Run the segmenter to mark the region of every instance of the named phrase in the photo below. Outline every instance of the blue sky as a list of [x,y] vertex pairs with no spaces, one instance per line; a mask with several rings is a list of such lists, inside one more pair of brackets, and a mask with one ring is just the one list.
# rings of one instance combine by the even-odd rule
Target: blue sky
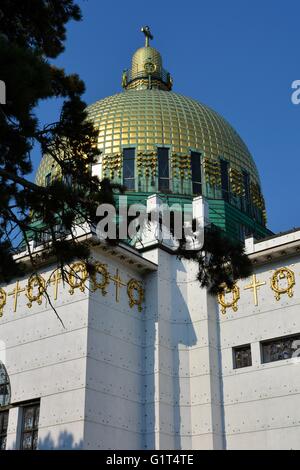
[[[300,78],[299,46],[300,42],[300,0],[221,0],[172,2],[132,0],[128,2],[117,0],[106,2],[98,0],[79,0],[83,15],[83,22],[69,24],[66,50],[55,62],[69,71],[78,73],[86,84],[85,100],[89,104],[97,100],[120,91],[122,69],[129,67],[132,53],[144,43],[140,27],[146,24],[150,25],[154,38],[153,45],[163,54],[164,66],[174,77],[174,91],[194,98],[210,106],[224,116],[236,129],[248,146],[256,162],[260,174],[267,207],[269,228],[275,232],[288,230],[300,225],[299,207],[300,203],[300,105],[296,106],[291,103],[291,83]],[[39,106],[38,115],[41,121],[50,122],[57,114],[57,103],[46,101]],[[35,151],[34,164],[36,169],[39,162],[39,154]]]

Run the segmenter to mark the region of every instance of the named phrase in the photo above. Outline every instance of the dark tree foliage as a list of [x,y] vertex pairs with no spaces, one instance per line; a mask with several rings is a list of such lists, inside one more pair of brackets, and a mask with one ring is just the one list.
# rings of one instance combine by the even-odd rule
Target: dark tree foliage
[[252,272],[252,264],[245,252],[242,244],[229,238],[223,231],[214,225],[210,225],[205,228],[204,239],[204,244],[200,251],[186,250],[184,237],[181,241],[178,249],[176,253],[179,258],[183,258],[193,260],[197,262],[199,267],[198,275],[198,279],[202,287],[207,287],[210,293],[215,295],[223,291],[225,286],[231,289],[237,280],[249,277]]
[[[203,244],[201,248],[191,249],[191,244],[187,242],[183,227],[180,239],[176,238],[175,233],[175,225],[174,212],[169,213],[170,225],[169,230],[178,247],[174,249],[173,254],[180,259],[185,259],[193,261],[198,264],[198,273],[197,278],[202,288],[207,288],[210,294],[216,295],[224,291],[225,287],[231,289],[239,279],[247,278],[252,274],[253,270],[252,262],[246,254],[245,249],[243,244],[231,238],[221,229],[213,224],[206,225],[204,228]],[[158,220],[161,230],[163,226],[163,218],[154,212],[149,213],[146,224],[150,229],[150,223]],[[196,220],[193,220],[191,229],[195,236],[197,233],[197,227]]]
[[[98,177],[92,177],[90,170],[99,153],[97,146],[97,132],[86,119],[86,105],[81,98],[84,91],[84,84],[75,73],[71,75],[51,64],[50,59],[56,58],[64,49],[64,42],[66,38],[66,25],[69,20],[81,20],[80,8],[71,0],[24,0],[20,1],[0,0],[0,79],[6,83],[7,104],[0,106],[0,282],[7,281],[19,272],[21,267],[13,258],[14,251],[18,242],[27,249],[34,265],[29,238],[47,239],[49,254],[53,256],[60,267],[75,257],[88,258],[88,247],[75,242],[75,225],[93,222],[98,204],[104,202],[113,204],[113,188],[107,179],[99,184]],[[40,145],[41,153],[50,155],[60,170],[60,178],[45,187],[41,187],[31,182],[28,177],[32,171],[31,153],[35,144]],[[40,127],[35,111],[40,99],[63,98],[59,121]],[[66,240],[67,234],[71,240]]]

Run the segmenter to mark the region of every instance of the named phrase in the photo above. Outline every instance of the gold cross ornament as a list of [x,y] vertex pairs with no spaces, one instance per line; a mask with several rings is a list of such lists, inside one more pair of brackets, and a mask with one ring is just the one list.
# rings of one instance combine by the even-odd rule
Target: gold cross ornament
[[261,286],[266,285],[266,282],[260,282],[256,279],[256,275],[255,273],[252,277],[252,284],[249,285],[244,288],[244,290],[247,290],[252,289],[253,291],[254,301],[254,305],[257,306],[258,306],[258,291]]
[[153,40],[153,36],[150,30],[149,26],[145,26],[141,28],[141,32],[143,32],[145,36],[145,47],[149,47],[149,43],[150,39]]
[[24,291],[25,291],[25,288],[20,288],[19,283],[19,281],[17,281],[15,288],[10,292],[8,294],[9,296],[13,295],[14,297],[14,311],[15,313],[17,309],[17,305],[19,294]]
[[57,300],[58,292],[58,286],[62,278],[60,270],[58,269],[53,272],[50,277],[48,283],[53,284],[54,284],[54,300]]
[[119,302],[119,290],[121,286],[127,286],[127,284],[122,281],[119,274],[119,270],[117,268],[116,273],[116,275],[114,277],[110,277],[111,280],[115,283],[116,291],[116,302]]

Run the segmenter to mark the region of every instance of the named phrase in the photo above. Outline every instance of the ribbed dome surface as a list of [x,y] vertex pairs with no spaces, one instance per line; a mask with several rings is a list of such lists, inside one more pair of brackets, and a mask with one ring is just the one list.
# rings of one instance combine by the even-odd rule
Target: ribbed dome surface
[[[104,155],[119,154],[125,146],[134,146],[138,152],[153,151],[159,146],[169,146],[172,152],[189,156],[190,149],[197,150],[204,154],[204,156],[212,159],[223,157],[228,160],[232,168],[248,171],[253,181],[259,184],[259,176],[254,162],[245,144],[233,128],[217,113],[199,102],[176,93],[157,89],[149,90],[127,90],[121,93],[100,100],[88,107],[89,117],[99,131],[98,144]],[[47,173],[51,172],[52,159],[44,157],[38,170],[36,180],[38,184],[44,184],[44,179]]]
[[247,170],[255,182],[259,183],[259,176],[254,162],[245,144],[233,128],[217,113],[199,102],[176,93],[155,89],[150,90],[128,90],[96,102],[88,107],[89,116],[99,131],[99,148],[105,153],[119,153],[122,147],[128,145],[136,147],[137,151],[155,150],[157,146],[170,146],[172,152],[189,155],[190,149],[201,151],[207,157],[217,158],[222,157],[228,160],[233,168]]
[[155,49],[151,47],[142,47],[137,50],[134,54],[132,58],[132,65],[131,69],[132,75],[132,79],[139,77],[142,72],[144,72],[145,64],[150,62],[154,65],[155,69],[158,73],[161,73],[162,67],[162,59],[160,53]]

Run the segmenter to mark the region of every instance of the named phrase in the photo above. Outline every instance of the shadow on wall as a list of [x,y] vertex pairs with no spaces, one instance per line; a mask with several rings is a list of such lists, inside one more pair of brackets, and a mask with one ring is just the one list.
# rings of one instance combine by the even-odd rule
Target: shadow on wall
[[[144,449],[174,449],[178,450],[185,448],[181,441],[181,435],[191,435],[191,415],[188,416],[188,406],[183,406],[189,404],[189,391],[181,390],[182,379],[189,378],[190,373],[183,359],[188,356],[189,349],[197,344],[197,339],[187,301],[189,294],[187,284],[183,283],[178,284],[176,278],[178,270],[187,275],[187,270],[190,266],[188,262],[184,263],[173,256],[169,261],[169,271],[164,272],[162,277],[158,281],[154,275],[148,275],[148,291],[152,294],[147,304],[150,314],[147,320],[147,337],[148,353],[146,358],[147,364],[150,370],[146,377],[147,398],[145,402],[146,442],[142,443]],[[160,391],[156,391],[155,376],[161,373],[164,381],[160,383]],[[155,403],[158,398],[161,402],[158,412]],[[168,295],[167,300],[163,300],[164,292]],[[154,359],[158,349],[158,359]],[[168,265],[163,258],[162,264]],[[174,279],[167,276],[170,272]],[[181,415],[185,411],[185,420]],[[156,338],[156,328],[158,332],[158,338]],[[153,316],[150,312],[155,312]],[[180,349],[184,350],[181,354]]]
[[62,431],[59,435],[55,440],[52,438],[50,433],[44,438],[38,440],[38,450],[83,450],[83,442],[82,438],[79,442],[74,442],[74,436],[70,433],[66,431]]

